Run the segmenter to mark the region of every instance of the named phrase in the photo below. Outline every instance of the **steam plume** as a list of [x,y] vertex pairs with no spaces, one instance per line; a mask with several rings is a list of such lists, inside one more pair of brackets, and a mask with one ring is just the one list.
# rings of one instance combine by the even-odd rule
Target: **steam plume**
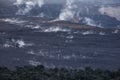
[[[29,13],[30,9],[31,10],[36,6],[42,7],[43,3],[44,5],[44,0],[16,0],[16,2],[14,3],[19,9],[17,13],[17,14],[22,15],[26,15],[24,14]],[[23,5],[24,5],[24,6],[23,7]]]
[[113,17],[120,21],[120,7],[101,7],[99,10],[100,13],[106,15],[111,16],[109,17]]
[[76,13],[77,5],[75,4],[75,0],[66,0],[66,2],[65,9],[62,10],[59,16],[59,20],[74,20]]

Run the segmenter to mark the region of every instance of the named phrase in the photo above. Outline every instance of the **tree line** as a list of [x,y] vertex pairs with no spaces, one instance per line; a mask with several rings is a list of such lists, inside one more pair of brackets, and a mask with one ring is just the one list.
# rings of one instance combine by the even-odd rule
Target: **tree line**
[[120,80],[120,69],[112,71],[108,70],[97,69],[93,69],[89,67],[87,67],[84,69],[73,69],[57,68],[46,68],[42,65],[37,65],[39,66],[31,66],[17,67],[13,70],[11,70],[5,67],[0,67],[0,80]]

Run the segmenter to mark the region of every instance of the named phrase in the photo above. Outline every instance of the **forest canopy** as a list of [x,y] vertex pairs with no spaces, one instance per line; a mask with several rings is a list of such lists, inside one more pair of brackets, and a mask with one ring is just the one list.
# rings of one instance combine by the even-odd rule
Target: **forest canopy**
[[15,70],[11,70],[5,67],[0,67],[0,80],[120,80],[120,69],[118,70],[113,71],[105,70],[97,69],[93,69],[89,67],[87,67],[84,69],[73,69],[57,68],[45,68],[44,66],[40,65],[38,66],[30,66],[18,67],[17,66]]

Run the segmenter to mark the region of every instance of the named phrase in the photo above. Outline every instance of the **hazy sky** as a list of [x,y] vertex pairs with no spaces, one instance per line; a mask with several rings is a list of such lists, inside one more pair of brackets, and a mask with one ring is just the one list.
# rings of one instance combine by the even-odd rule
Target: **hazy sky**
[[[80,1],[89,2],[87,1],[91,2],[89,1],[93,2],[100,1],[98,2],[109,3],[120,3],[120,0],[74,0],[76,1]],[[44,0],[45,2],[50,3],[65,3],[66,0]],[[0,0],[0,4],[1,4],[12,2],[17,0]]]
[[[104,3],[115,3],[120,2],[120,0],[74,0],[77,1],[85,1],[83,2],[87,1],[91,2],[90,1],[92,2],[96,1],[100,1]],[[53,3],[62,3],[66,1],[67,0],[45,0],[46,2]]]

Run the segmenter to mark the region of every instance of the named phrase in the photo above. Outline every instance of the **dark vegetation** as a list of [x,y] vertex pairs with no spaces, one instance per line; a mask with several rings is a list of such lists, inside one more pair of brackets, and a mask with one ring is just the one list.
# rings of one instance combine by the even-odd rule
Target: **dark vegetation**
[[84,69],[77,69],[77,70],[61,68],[62,69],[56,68],[48,68],[50,69],[43,67],[45,66],[40,65],[35,67],[31,66],[18,67],[17,66],[15,70],[11,70],[5,67],[0,67],[0,80],[120,80],[120,70],[113,71],[105,70],[97,69],[93,69],[89,67],[87,67],[83,70]]

